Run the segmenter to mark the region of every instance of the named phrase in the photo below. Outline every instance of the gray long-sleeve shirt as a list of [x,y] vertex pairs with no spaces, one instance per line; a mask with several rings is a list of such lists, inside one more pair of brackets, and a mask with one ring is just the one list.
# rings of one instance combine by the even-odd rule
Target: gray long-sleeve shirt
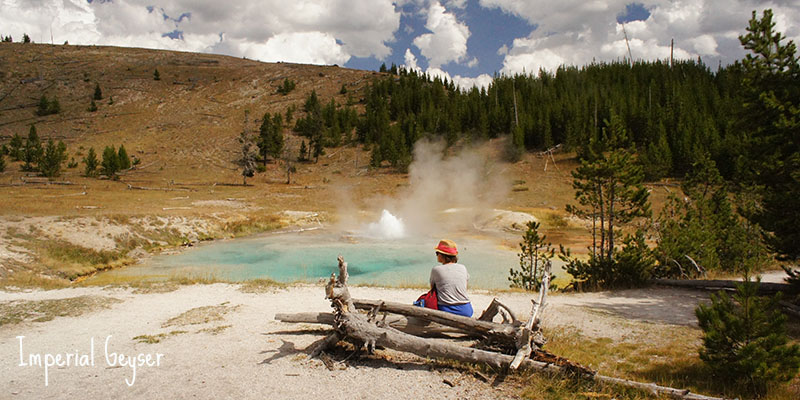
[[467,295],[467,285],[469,278],[469,273],[464,265],[456,263],[438,265],[432,268],[430,278],[431,285],[436,287],[439,302],[448,305],[457,305],[469,303],[470,299]]

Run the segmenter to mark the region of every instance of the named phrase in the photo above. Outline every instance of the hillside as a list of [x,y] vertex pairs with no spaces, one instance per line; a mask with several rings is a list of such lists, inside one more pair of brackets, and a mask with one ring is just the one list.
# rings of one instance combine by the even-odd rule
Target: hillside
[[[314,89],[322,102],[353,103],[359,111],[366,85],[380,73],[327,66],[264,63],[225,56],[127,48],[6,43],[0,45],[0,144],[7,143],[15,133],[25,137],[33,123],[42,139],[63,140],[78,167],[64,170],[53,185],[20,170],[21,163],[7,161],[6,171],[0,174],[0,217],[6,238],[0,238],[0,250],[7,267],[36,260],[40,265],[60,265],[52,249],[42,248],[40,241],[65,242],[99,251],[116,251],[111,259],[126,259],[140,240],[163,245],[250,232],[298,222],[297,214],[277,214],[287,210],[322,213],[319,218],[337,222],[345,209],[364,218],[374,218],[388,199],[402,197],[409,190],[409,176],[388,168],[369,169],[370,152],[358,146],[330,147],[317,163],[296,163],[291,184],[286,184],[286,169],[282,163],[271,163],[243,186],[240,171],[234,163],[240,149],[237,138],[245,126],[245,113],[249,111],[248,130],[256,132],[264,112],[282,113],[293,104],[297,109],[295,119],[302,115],[302,103]],[[573,195],[569,172],[576,164],[571,154],[556,154],[553,159],[530,153],[519,162],[510,165],[499,158],[504,138],[477,145],[461,144],[450,150],[451,154],[468,147],[481,154],[492,173],[490,180],[501,180],[489,206],[530,213],[543,221],[543,226],[554,244],[563,243],[581,251],[587,235],[580,223],[568,220],[562,211]],[[106,146],[123,144],[141,163],[115,180],[82,177],[82,158],[91,146],[100,155]],[[34,113],[42,95],[59,100],[61,113],[40,117]],[[298,151],[301,139],[288,124],[282,129],[290,154]],[[96,83],[103,91],[103,100],[97,102],[98,112],[87,111]],[[285,96],[276,91],[286,78],[296,81],[296,89]],[[118,225],[140,225],[160,231],[157,235]],[[152,218],[166,219],[170,224],[154,224]],[[516,234],[505,242],[516,248]],[[88,269],[75,266],[80,276]],[[157,68],[161,80],[152,79]],[[339,94],[343,84],[348,94]],[[111,245],[96,244],[111,239]],[[663,189],[653,193],[663,197]]]
[[[372,73],[331,67],[304,66],[289,64],[268,64],[222,56],[122,48],[4,44],[0,47],[3,75],[0,105],[0,141],[7,142],[15,132],[25,136],[30,124],[35,123],[40,137],[65,140],[70,155],[75,155],[76,161],[91,146],[100,154],[105,146],[125,144],[129,153],[141,159],[140,167],[126,175],[122,181],[145,186],[173,181],[188,184],[224,182],[236,183],[242,181],[234,164],[238,149],[237,138],[244,126],[245,110],[250,112],[250,129],[255,130],[264,112],[281,112],[291,104],[300,104],[311,90],[316,90],[321,98],[328,99],[337,94],[343,83],[356,91]],[[39,118],[33,113],[42,94],[60,101],[62,113]],[[275,90],[286,77],[297,82],[297,89],[286,96],[278,95]],[[96,82],[103,91],[104,100],[98,102],[98,112],[87,111]],[[156,82],[152,75],[157,68],[162,79]],[[69,170],[63,179],[76,180]],[[337,101],[344,104],[344,96],[338,96]]]

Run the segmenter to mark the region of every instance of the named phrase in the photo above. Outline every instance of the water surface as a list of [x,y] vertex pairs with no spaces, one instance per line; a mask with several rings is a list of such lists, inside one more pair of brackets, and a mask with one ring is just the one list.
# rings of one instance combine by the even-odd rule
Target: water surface
[[[305,232],[286,234],[274,234],[250,238],[213,242],[200,245],[179,254],[154,256],[142,265],[106,272],[118,276],[138,276],[144,279],[160,279],[172,277],[208,277],[234,281],[243,281],[256,278],[268,278],[281,282],[316,282],[327,279],[332,272],[338,272],[337,257],[340,253],[348,263],[349,282],[355,284],[371,284],[385,286],[427,285],[430,270],[436,263],[434,248],[439,239],[409,239],[379,240],[339,235],[327,232]],[[467,266],[470,276],[469,287],[489,289],[507,288],[509,268],[518,266],[518,259],[515,252],[501,248],[489,240],[469,238],[453,238],[459,245],[459,262]]]

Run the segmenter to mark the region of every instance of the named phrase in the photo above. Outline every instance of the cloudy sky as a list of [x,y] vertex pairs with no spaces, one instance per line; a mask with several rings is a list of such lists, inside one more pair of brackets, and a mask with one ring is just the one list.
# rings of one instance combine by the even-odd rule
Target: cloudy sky
[[337,65],[361,69],[377,70],[382,63],[402,65],[453,79],[463,86],[486,85],[495,72],[510,74],[553,69],[562,64],[581,65],[595,61],[617,60],[627,56],[626,33],[633,59],[668,59],[671,39],[675,41],[674,54],[676,58],[699,58],[712,67],[741,58],[744,53],[737,38],[744,31],[753,10],[774,9],[778,30],[800,43],[800,0],[644,0],[633,2],[626,0],[215,0],[0,0],[0,34],[19,40],[25,32],[36,42],[127,46],[225,54],[258,60]]

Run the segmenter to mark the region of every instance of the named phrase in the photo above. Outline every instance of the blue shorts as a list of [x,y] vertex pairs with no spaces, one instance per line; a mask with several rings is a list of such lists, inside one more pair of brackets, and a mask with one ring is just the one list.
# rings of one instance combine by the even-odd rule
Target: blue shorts
[[467,303],[458,305],[448,305],[440,303],[438,305],[438,310],[443,311],[454,314],[469,317],[473,317],[473,309],[471,303]]

